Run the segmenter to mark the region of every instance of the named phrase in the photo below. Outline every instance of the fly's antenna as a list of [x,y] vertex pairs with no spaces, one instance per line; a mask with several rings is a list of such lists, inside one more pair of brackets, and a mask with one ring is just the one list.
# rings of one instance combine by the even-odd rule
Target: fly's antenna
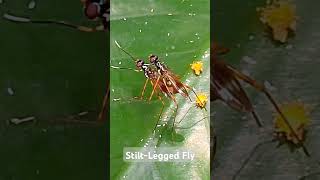
[[114,41],[118,48],[128,55],[130,58],[131,56],[131,58],[135,63],[136,59],[137,58],[135,58],[128,52],[122,48],[116,40]]

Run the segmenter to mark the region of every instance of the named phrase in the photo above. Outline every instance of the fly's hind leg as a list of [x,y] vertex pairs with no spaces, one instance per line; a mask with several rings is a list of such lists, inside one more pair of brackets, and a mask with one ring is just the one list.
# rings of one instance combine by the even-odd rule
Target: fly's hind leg
[[148,84],[149,79],[146,79],[146,80],[143,87],[141,94],[139,98],[140,100],[143,99],[144,93],[146,88],[147,82]]
[[166,79],[162,79],[163,82],[168,93],[167,94],[170,99],[172,99],[176,107],[175,111],[174,112],[174,117],[172,125],[172,138],[173,140],[173,136],[175,124],[177,114],[178,108],[179,107],[177,102],[176,99],[173,94],[170,90],[165,80]]
[[251,113],[252,115],[259,127],[262,127],[261,121],[258,116],[254,110],[254,108]]
[[158,76],[158,77],[155,84],[153,85],[153,89],[151,94],[149,98],[149,100],[150,102],[152,98],[155,91],[158,86],[159,81],[161,77],[162,76]]
[[107,104],[109,97],[110,94],[109,87],[110,89],[109,85],[108,85],[106,93],[104,97],[103,104],[102,102],[102,107],[98,117],[98,121],[103,121],[103,120],[105,117],[107,110],[108,106],[107,108]]

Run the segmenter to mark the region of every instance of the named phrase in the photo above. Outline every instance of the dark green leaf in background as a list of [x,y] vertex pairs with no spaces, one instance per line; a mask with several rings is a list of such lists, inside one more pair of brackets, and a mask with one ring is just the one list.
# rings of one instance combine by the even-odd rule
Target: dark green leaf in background
[[[106,161],[105,157],[106,145],[106,128],[102,126],[96,126],[76,124],[65,125],[61,122],[53,124],[49,122],[88,110],[90,115],[81,120],[95,121],[100,109],[106,86],[106,61],[108,45],[105,33],[84,33],[68,28],[54,25],[20,24],[9,22],[0,18],[0,49],[1,53],[0,70],[0,148],[0,179],[48,179],[106,179]],[[15,1],[9,0],[0,4],[0,15],[9,12],[19,15],[33,17],[39,19],[48,19],[63,20],[82,25],[97,24],[88,21],[84,16],[82,6],[79,1],[37,1],[35,9],[28,9],[29,0]],[[28,117],[35,116],[37,123],[28,123],[15,126],[6,122],[12,118]],[[12,88],[13,94],[9,93],[8,88]]]

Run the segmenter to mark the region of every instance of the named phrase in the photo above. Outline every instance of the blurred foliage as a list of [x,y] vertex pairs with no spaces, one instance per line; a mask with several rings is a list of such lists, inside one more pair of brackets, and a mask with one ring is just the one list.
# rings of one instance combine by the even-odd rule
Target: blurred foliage
[[[311,158],[306,157],[302,150],[291,152],[287,146],[281,146],[277,148],[278,143],[269,143],[273,136],[275,113],[274,109],[265,97],[249,86],[244,86],[259,116],[264,124],[264,129],[258,129],[252,117],[248,114],[240,113],[222,105],[221,101],[213,104],[216,132],[219,141],[216,158],[213,168],[213,179],[298,179],[304,175],[320,171],[318,161],[320,157],[318,152],[319,146],[319,138],[317,118],[319,114],[318,106],[319,102],[319,91],[320,85],[317,79],[319,73],[318,69],[320,52],[315,48],[319,46],[319,25],[318,1],[292,1],[296,5],[297,21],[297,29],[295,33],[290,35],[287,43],[275,42],[272,38],[272,33],[260,20],[259,14],[256,9],[265,6],[266,0],[257,0],[248,2],[227,0],[216,2],[212,9],[212,16],[214,24],[213,36],[217,42],[232,50],[223,59],[239,70],[248,74],[259,82],[268,83],[272,94],[279,104],[298,101],[311,108],[311,125],[307,127],[306,145],[311,153]],[[319,179],[319,172],[305,178],[306,179]]]
[[[95,121],[100,109],[106,86],[106,61],[108,45],[108,40],[105,33],[83,33],[70,28],[53,25],[25,24],[14,23],[1,19],[0,24],[1,48],[1,63],[0,80],[1,90],[0,97],[1,101],[0,108],[1,117],[0,132],[0,157],[1,161],[0,170],[0,179],[102,179],[106,179],[106,164],[105,153],[107,146],[105,125],[95,126],[73,123],[64,125],[63,121],[51,123],[53,121],[64,119],[70,116],[87,110],[89,114],[80,120]],[[36,1],[36,9],[27,9],[28,1],[13,1],[4,1],[0,4],[1,14],[8,12],[23,16],[33,17],[39,19],[48,19],[63,20],[82,25],[91,25],[96,23],[89,22],[83,14],[82,4],[77,1]],[[36,117],[36,123],[28,123],[15,126],[6,122],[12,118],[19,118],[31,116]]]

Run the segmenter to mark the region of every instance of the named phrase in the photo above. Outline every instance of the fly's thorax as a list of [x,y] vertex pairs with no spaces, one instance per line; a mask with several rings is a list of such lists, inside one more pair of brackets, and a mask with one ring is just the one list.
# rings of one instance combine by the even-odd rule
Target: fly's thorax
[[152,70],[150,69],[148,65],[144,65],[143,64],[142,69],[144,72],[145,77],[149,79],[152,79],[154,75]]
[[149,69],[148,73],[149,79],[157,79],[158,75],[157,72],[150,69]]
[[149,61],[150,63],[155,65],[158,61],[158,56],[156,55],[151,54],[150,56],[149,54]]
[[155,61],[157,62],[153,65],[155,65],[157,69],[159,74],[163,75],[167,73],[167,69],[165,65],[159,61]]
[[165,68],[164,64],[162,64],[159,60],[158,56],[156,55],[151,54],[149,57],[149,62],[155,66],[156,66],[157,69],[163,71]]
[[[143,70],[144,72],[145,77],[149,79],[156,79],[157,77],[157,71],[152,69],[150,65],[151,64],[147,64],[143,61],[145,60],[139,59],[136,62],[136,67],[139,69]],[[149,56],[149,61],[151,57],[152,56]]]
[[141,59],[137,59],[136,62],[136,66],[138,69],[143,71],[146,78],[149,78],[149,71],[148,73],[149,69],[149,68],[148,64],[144,64],[146,63]]

